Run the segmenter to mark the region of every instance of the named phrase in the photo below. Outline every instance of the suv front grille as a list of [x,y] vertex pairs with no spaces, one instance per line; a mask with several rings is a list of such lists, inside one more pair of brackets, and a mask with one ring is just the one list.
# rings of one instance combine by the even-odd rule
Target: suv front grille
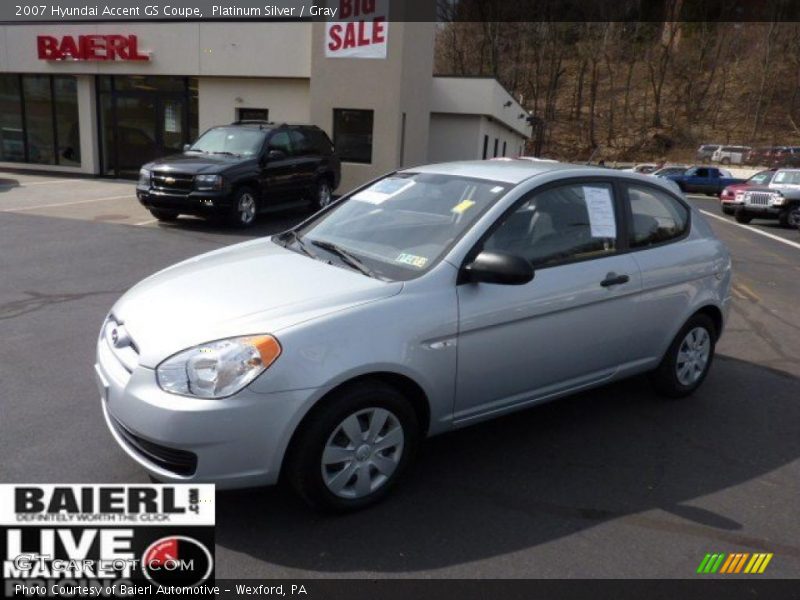
[[745,194],[745,204],[755,205],[760,206],[769,206],[771,200],[774,194],[767,192],[749,192]]
[[189,476],[195,473],[197,466],[197,457],[194,453],[164,446],[146,440],[134,434],[112,416],[111,420],[118,434],[124,439],[128,446],[143,458],[161,468],[178,475]]
[[170,172],[153,172],[151,181],[154,189],[167,192],[180,192],[187,193],[191,191],[193,186],[193,175],[181,174]]

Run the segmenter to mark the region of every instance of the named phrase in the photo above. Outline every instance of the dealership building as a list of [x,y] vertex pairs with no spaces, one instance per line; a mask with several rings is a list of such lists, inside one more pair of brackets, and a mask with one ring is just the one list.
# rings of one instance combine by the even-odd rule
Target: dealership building
[[342,160],[342,192],[393,169],[421,163],[521,155],[531,128],[519,103],[492,78],[433,77],[434,22],[390,22],[378,19],[364,23],[286,22],[68,22],[0,26],[0,168],[26,168],[114,177],[131,177],[150,159],[176,152],[209,127],[246,119],[315,124],[328,132]]

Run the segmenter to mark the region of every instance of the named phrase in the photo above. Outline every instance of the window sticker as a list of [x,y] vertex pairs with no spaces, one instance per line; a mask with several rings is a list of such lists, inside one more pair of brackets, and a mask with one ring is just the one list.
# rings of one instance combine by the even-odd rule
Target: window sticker
[[503,186],[496,186],[490,189],[491,193],[495,194],[503,190],[504,189]]
[[353,196],[352,199],[377,205],[415,185],[415,181],[402,178],[388,178],[382,180]]
[[583,186],[584,198],[587,208],[590,224],[591,236],[594,238],[616,238],[616,225],[612,197],[609,189],[602,187]]
[[452,212],[460,215],[464,213],[469,209],[477,203],[469,199],[465,199],[452,208],[451,211]]
[[425,257],[404,253],[400,253],[395,261],[400,263],[405,264],[419,268],[423,268],[429,260]]

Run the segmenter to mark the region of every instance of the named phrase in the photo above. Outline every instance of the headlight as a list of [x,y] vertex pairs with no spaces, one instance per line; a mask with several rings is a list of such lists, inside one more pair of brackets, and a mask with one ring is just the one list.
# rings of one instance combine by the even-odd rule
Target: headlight
[[198,175],[194,177],[194,187],[198,190],[220,190],[223,186],[223,179],[221,175]]
[[778,193],[777,193],[773,195],[773,205],[777,206],[781,206],[785,204],[786,203],[786,199],[782,194]]
[[262,335],[225,339],[207,343],[180,352],[165,360],[158,366],[156,371],[158,384],[164,391],[176,394],[206,398],[221,398],[234,394],[246,386],[271,365],[281,355],[281,347],[277,339],[269,335]]
[[142,167],[139,172],[139,177],[137,183],[137,187],[145,188],[149,188],[151,183],[151,171]]

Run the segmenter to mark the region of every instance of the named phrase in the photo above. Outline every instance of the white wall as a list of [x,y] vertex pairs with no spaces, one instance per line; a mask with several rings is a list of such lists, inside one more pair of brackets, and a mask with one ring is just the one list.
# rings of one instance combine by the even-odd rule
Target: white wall
[[480,135],[481,116],[475,115],[461,115],[432,113],[430,119],[428,159],[430,163],[460,160],[472,160],[480,157],[482,139]]
[[484,135],[488,135],[487,158],[494,158],[494,140],[498,139],[498,146],[497,157],[503,156],[503,142],[505,141],[507,145],[505,157],[514,157],[519,155],[520,149],[526,139],[503,124],[486,117],[481,117],[480,121],[479,136],[480,152],[475,158],[482,158],[483,141]]
[[200,77],[198,82],[199,126],[200,133],[211,126],[230,123],[236,119],[236,108],[265,108],[269,110],[269,120],[277,122],[289,122],[306,123],[310,122],[310,92],[308,79],[276,79],[214,78]]

